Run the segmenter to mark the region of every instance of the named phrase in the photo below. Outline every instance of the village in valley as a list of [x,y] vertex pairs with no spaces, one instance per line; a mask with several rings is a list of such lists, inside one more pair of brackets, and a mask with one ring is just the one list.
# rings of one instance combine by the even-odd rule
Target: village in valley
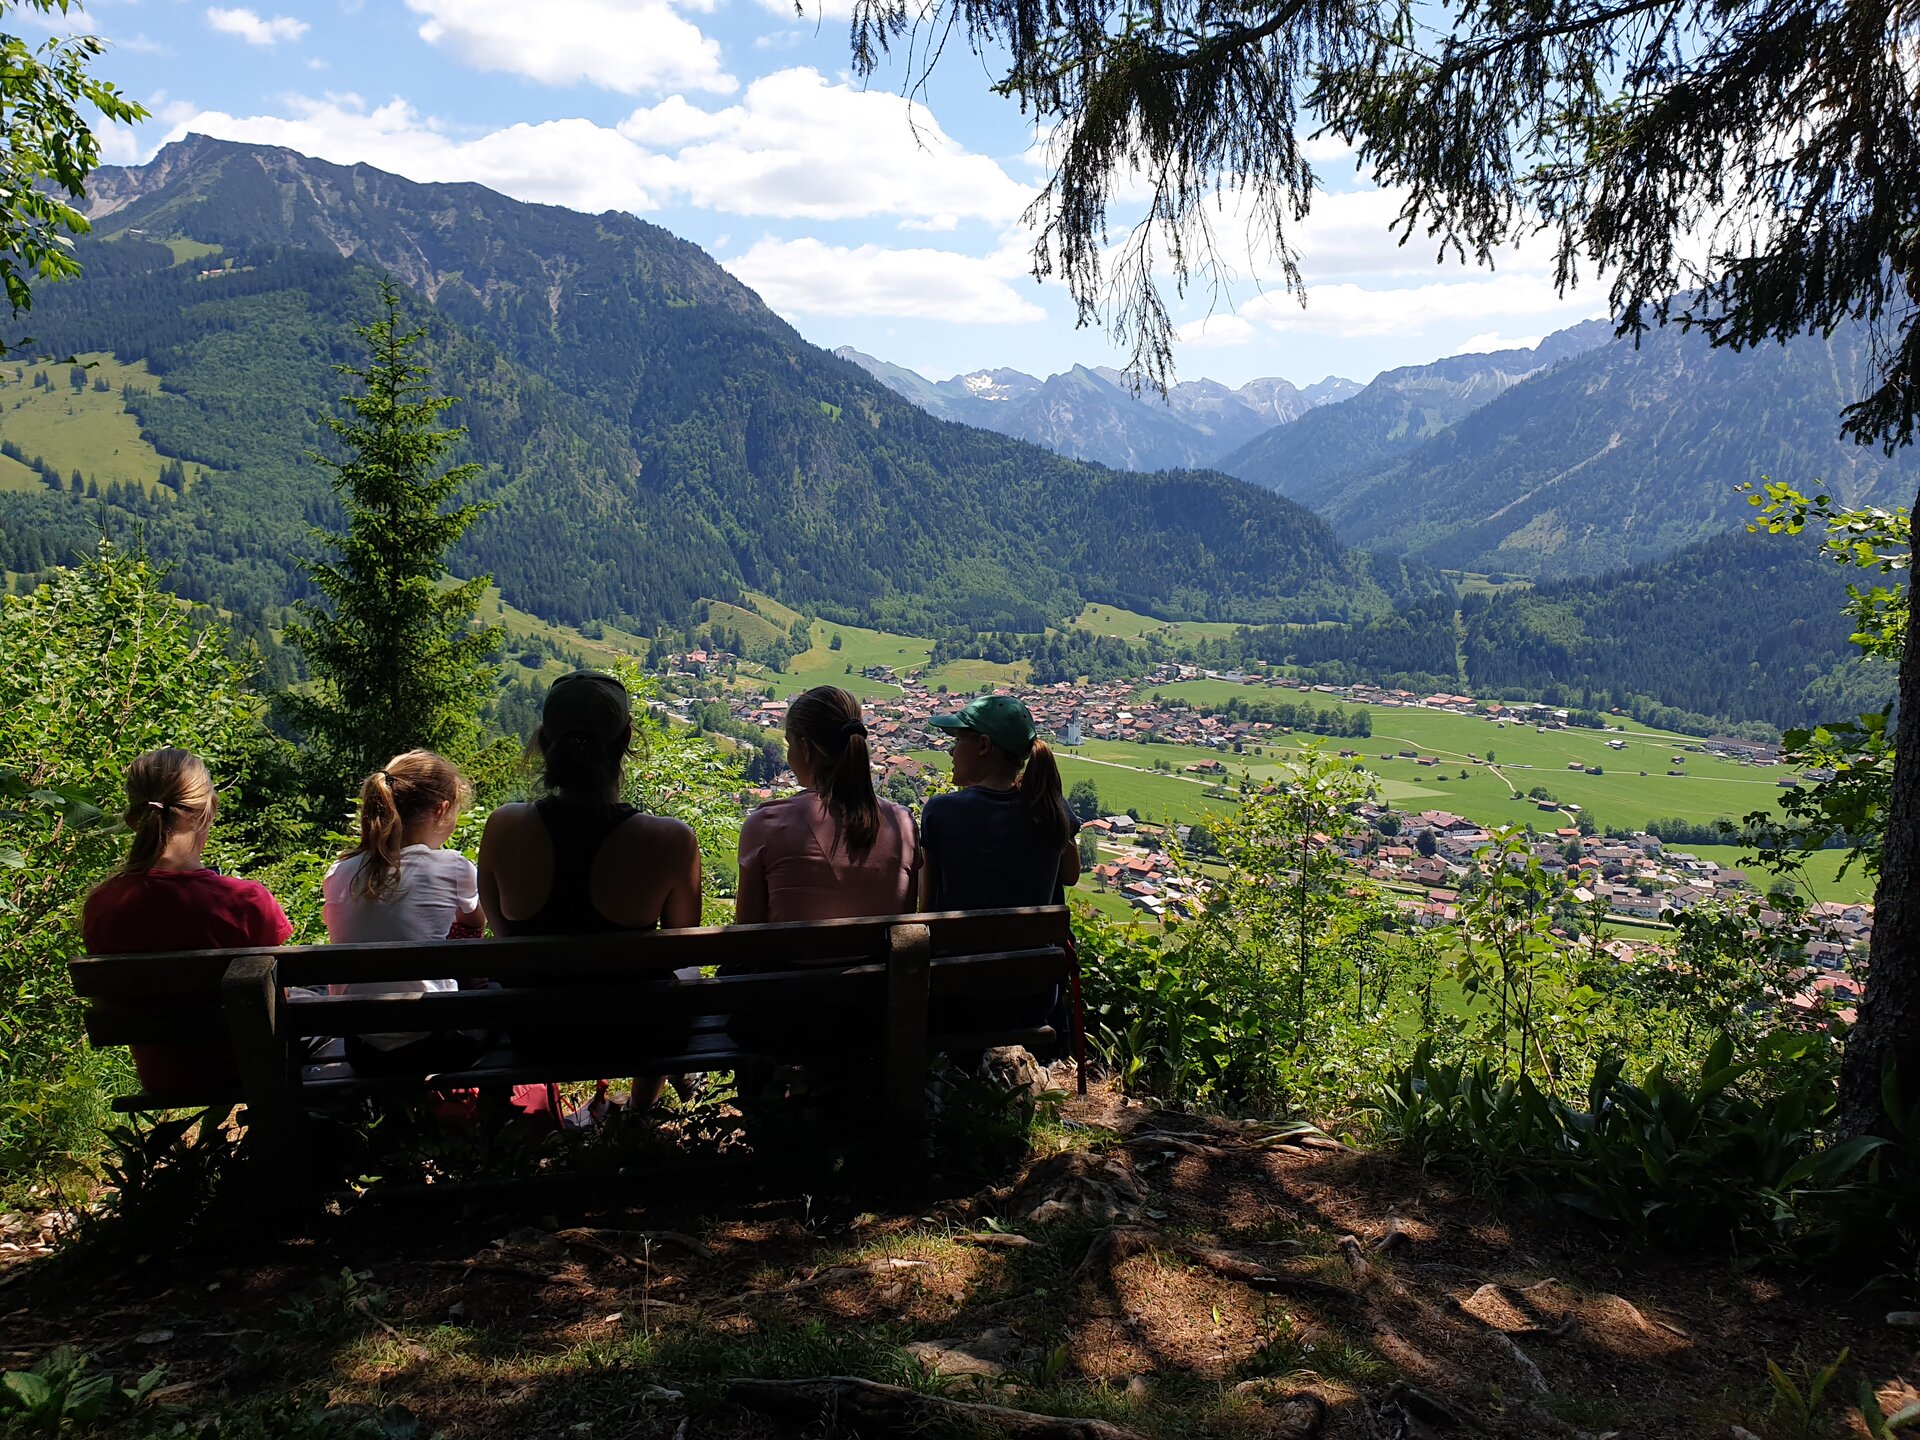
[[[1362,767],[1435,771],[1460,764],[1499,776],[1514,810],[1491,823],[1412,799],[1395,804],[1390,783],[1354,808],[1347,832],[1315,838],[1342,850],[1356,874],[1370,879],[1409,929],[1459,926],[1461,898],[1500,827],[1519,825],[1528,832],[1526,851],[1562,888],[1564,912],[1601,917],[1605,951],[1625,962],[1673,940],[1675,919],[1712,902],[1747,907],[1751,925],[1803,950],[1807,962],[1789,1004],[1851,1021],[1872,933],[1874,905],[1861,899],[1826,898],[1795,906],[1768,881],[1643,828],[1601,830],[1577,803],[1559,800],[1537,781],[1538,765],[1494,761],[1502,733],[1579,732],[1616,755],[1635,745],[1661,753],[1669,777],[1682,778],[1688,753],[1743,770],[1749,783],[1787,791],[1801,779],[1783,769],[1778,744],[1726,735],[1697,739],[1629,729],[1612,717],[1583,716],[1563,706],[1355,685],[1312,684],[1293,677],[1166,663],[1141,678],[1017,687],[1075,781],[1084,773],[1146,769],[1191,784],[1194,798],[1183,815],[1146,810],[1083,815],[1083,892],[1107,910],[1157,925],[1193,915],[1209,884],[1207,814],[1232,808],[1241,792],[1284,783],[1264,776],[1308,740]],[[956,708],[968,697],[928,683],[924,671],[871,666],[860,677],[891,692],[865,701],[876,783],[887,796],[913,806],[944,783],[940,742],[928,719]],[[722,696],[734,721],[772,737],[781,733],[788,702],[783,693],[711,683],[735,672],[735,658],[710,649],[669,658],[670,710],[684,717],[693,695]],[[1440,755],[1372,738],[1387,718],[1369,724],[1370,713],[1393,710],[1462,717],[1487,727],[1481,751]],[[1264,702],[1307,700],[1349,717],[1319,737],[1259,716]],[[749,806],[786,792],[792,777],[784,773],[742,795]],[[1139,746],[1137,763],[1109,758],[1115,745]],[[1574,760],[1565,769],[1599,774],[1601,764]]]

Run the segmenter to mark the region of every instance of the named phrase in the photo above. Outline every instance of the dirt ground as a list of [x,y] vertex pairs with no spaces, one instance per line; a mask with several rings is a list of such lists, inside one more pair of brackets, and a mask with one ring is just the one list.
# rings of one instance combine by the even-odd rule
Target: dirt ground
[[[1097,1089],[1036,1136],[1037,1157],[1000,1185],[957,1197],[787,1194],[764,1176],[665,1180],[642,1195],[593,1200],[528,1191],[354,1208],[303,1236],[109,1257],[91,1246],[45,1248],[38,1219],[12,1216],[0,1256],[0,1370],[24,1370],[66,1345],[121,1382],[164,1366],[153,1393],[94,1429],[132,1435],[660,1440],[950,1429],[1087,1437],[1206,1435],[1410,1440],[1433,1436],[1807,1437],[1868,1434],[1852,1403],[1863,1380],[1889,1413],[1916,1396],[1916,1332],[1889,1326],[1886,1300],[1830,1277],[1627,1247],[1547,1201],[1510,1196],[1305,1137],[1157,1112]],[[1797,1384],[1846,1349],[1850,1355],[1820,1409],[1803,1419],[1768,1386],[1769,1358]],[[736,1380],[857,1377],[906,1392],[753,1390]],[[1100,1423],[1035,1430],[993,1412],[916,1408],[926,1396]]]

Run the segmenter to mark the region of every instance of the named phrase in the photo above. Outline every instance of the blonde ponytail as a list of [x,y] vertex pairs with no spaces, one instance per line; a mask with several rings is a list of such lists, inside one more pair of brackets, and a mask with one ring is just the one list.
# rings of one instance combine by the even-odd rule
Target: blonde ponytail
[[461,809],[471,797],[471,787],[453,763],[431,751],[415,750],[396,756],[364,780],[360,790],[358,843],[341,858],[360,857],[361,863],[351,882],[352,891],[366,899],[379,900],[398,882],[406,827],[430,816],[445,803]]
[[160,857],[173,833],[196,827],[210,817],[214,801],[214,789],[204,761],[189,751],[174,747],[167,747],[144,753],[133,761],[126,774],[127,805],[121,817],[134,838],[123,871],[130,873],[148,871]]

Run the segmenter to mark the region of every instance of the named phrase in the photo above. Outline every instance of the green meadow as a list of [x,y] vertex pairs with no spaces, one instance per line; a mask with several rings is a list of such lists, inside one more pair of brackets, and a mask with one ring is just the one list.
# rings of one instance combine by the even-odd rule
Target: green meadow
[[[1826,850],[1815,853],[1797,872],[1779,877],[1790,881],[1813,900],[1849,902],[1873,901],[1875,879],[1856,862],[1843,877],[1839,873],[1846,852],[1839,850]],[[1709,858],[1727,867],[1744,869],[1755,887],[1766,888],[1769,873],[1760,867],[1742,863],[1746,852],[1741,846],[1677,845],[1670,848]]]
[[1090,604],[1070,623],[1071,627],[1102,635],[1134,640],[1157,636],[1171,643],[1229,636],[1240,626],[1232,622],[1170,621],[1108,605]]
[[[821,684],[839,685],[863,700],[898,695],[899,687],[865,677],[861,672],[869,667],[888,666],[897,673],[926,666],[932,650],[932,640],[815,619],[810,625],[811,648],[794,656],[781,670],[766,672],[778,695],[791,695]],[[837,637],[840,648],[832,648]]]
[[[158,383],[148,372],[144,362],[125,366],[109,356],[89,354],[78,357],[88,367],[86,388],[76,391],[70,383],[71,364],[49,362],[0,364],[0,438],[15,443],[28,458],[39,456],[58,469],[64,481],[76,469],[103,488],[111,482],[132,483],[149,490],[158,488],[164,459],[142,435],[136,418],[126,410],[120,393],[124,385],[151,391]],[[0,457],[0,489],[38,490],[43,484],[34,470],[7,457]],[[193,462],[184,463],[189,485],[205,472],[205,467]],[[36,373],[45,373],[51,383],[47,387],[33,384]],[[103,391],[92,388],[96,378],[109,386]]]
[[[1640,828],[1650,819],[1672,817],[1701,823],[1773,808],[1789,771],[1776,767],[1755,767],[1705,754],[1695,738],[1654,731],[1629,721],[1618,734],[1577,728],[1541,731],[1524,724],[1499,725],[1481,717],[1414,708],[1367,706],[1375,733],[1366,739],[1328,740],[1329,747],[1357,749],[1367,768],[1389,783],[1389,799],[1426,801],[1424,808],[1447,809],[1484,823],[1554,823],[1525,793],[1538,785],[1561,803],[1578,805],[1601,827]],[[1142,688],[1142,693],[1185,698],[1202,705],[1220,705],[1236,697],[1343,706],[1347,703],[1325,695],[1203,680]],[[1244,765],[1255,780],[1272,772],[1257,756],[1229,758],[1230,767]],[[1422,756],[1439,760],[1437,765],[1419,765]]]

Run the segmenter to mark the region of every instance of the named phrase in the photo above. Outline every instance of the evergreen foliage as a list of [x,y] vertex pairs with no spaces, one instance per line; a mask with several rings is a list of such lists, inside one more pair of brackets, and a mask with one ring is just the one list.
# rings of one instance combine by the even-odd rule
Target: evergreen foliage
[[249,689],[251,664],[232,655],[224,630],[180,606],[148,559],[101,541],[83,565],[55,572],[50,582],[25,595],[0,597],[0,910],[7,943],[0,947],[0,1177],[44,1168],[66,1151],[86,1152],[99,1096],[86,1075],[106,1061],[87,1052],[63,963],[79,951],[79,904],[88,890],[114,868],[125,842],[117,821],[125,766],[145,750],[175,744],[206,758],[226,809],[220,858],[231,865],[247,833],[243,816],[258,808],[251,785],[269,766],[271,748],[259,722],[265,705]]
[[462,434],[437,422],[457,401],[431,393],[429,368],[413,354],[425,330],[404,328],[400,294],[392,282],[382,282],[380,317],[354,330],[369,352],[364,367],[335,366],[359,385],[341,401],[348,415],[327,420],[346,458],[315,455],[346,507],[346,530],[323,537],[338,559],[312,564],[309,573],[325,603],[302,605],[302,617],[287,633],[314,674],[313,690],[287,696],[288,713],[307,734],[335,795],[398,752],[422,746],[456,758],[470,756],[478,745],[480,712],[495,687],[490,655],[500,644],[499,630],[475,625],[476,608],[490,576],[449,585],[445,555],[490,506],[449,503],[480,471],[474,462],[442,468]]
[[1760,538],[1738,531],[1693,545],[1671,558],[1596,580],[1565,580],[1461,600],[1466,674],[1478,693],[1544,694],[1548,689],[1595,710],[1620,708],[1649,724],[1701,733],[1718,719],[1760,720],[1781,727],[1815,723],[1831,714],[1884,705],[1893,688],[1892,664],[1854,658],[1845,579],[1807,540]]

